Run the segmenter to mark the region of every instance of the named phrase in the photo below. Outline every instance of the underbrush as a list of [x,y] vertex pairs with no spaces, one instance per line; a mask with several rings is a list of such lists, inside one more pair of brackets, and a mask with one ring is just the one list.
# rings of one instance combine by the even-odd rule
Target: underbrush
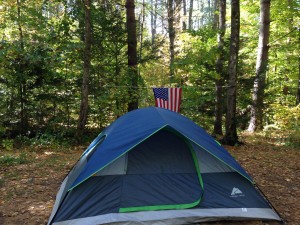
[[[51,151],[67,153],[73,149],[78,146],[74,137],[74,133],[67,133],[63,131],[61,132],[38,132],[34,137],[30,137],[23,135],[19,135],[12,139],[7,138],[0,140],[0,153],[5,151],[12,152],[21,150],[26,149],[26,151],[33,152],[47,151],[47,149],[51,149]],[[89,131],[83,136],[81,145],[86,146],[98,135],[93,131]]]
[[264,129],[263,131],[254,133],[255,134],[250,134],[247,132],[245,132],[241,134],[241,138],[242,142],[251,143],[255,145],[263,145],[267,144],[274,147],[275,148],[280,147],[290,149],[299,149],[300,151],[300,130],[297,130],[283,131],[277,128],[272,127],[268,127],[268,129]]
[[25,163],[29,162],[29,159],[26,153],[22,152],[21,154],[15,154],[9,153],[11,154],[5,154],[1,156],[0,157],[0,166],[9,166],[21,164],[25,164]]

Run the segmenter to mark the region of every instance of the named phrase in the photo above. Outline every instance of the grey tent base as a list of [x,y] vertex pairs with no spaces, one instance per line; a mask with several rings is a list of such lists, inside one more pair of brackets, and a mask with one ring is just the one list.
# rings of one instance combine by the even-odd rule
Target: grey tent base
[[257,220],[255,219],[264,220],[276,220],[281,221],[281,219],[272,209],[264,208],[219,208],[217,209],[194,209],[176,210],[154,211],[135,212],[127,213],[114,213],[96,216],[92,217],[88,217],[53,223],[53,225],[95,225],[99,224],[124,225],[178,225],[195,223],[212,221],[223,220]]

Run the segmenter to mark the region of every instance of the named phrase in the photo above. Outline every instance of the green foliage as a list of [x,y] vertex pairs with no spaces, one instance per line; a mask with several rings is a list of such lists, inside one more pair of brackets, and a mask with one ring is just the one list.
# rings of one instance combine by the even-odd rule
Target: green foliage
[[296,127],[295,129],[291,130],[291,131],[286,139],[286,145],[289,146],[299,149],[300,147],[300,126]]
[[2,140],[2,144],[1,142],[2,147],[6,150],[12,150],[13,149],[13,145],[14,141],[11,139],[6,139]]
[[273,110],[269,111],[276,112],[271,116],[273,117],[272,121],[274,121],[274,124],[273,124],[266,126],[264,130],[267,136],[271,137],[272,136],[281,135],[283,140],[282,141],[284,144],[289,146],[296,147],[300,147],[300,141],[299,143],[300,137],[300,105],[294,107],[290,107],[277,104],[272,105]]
[[182,33],[180,40],[182,43],[181,47],[182,49],[180,54],[175,63],[177,71],[177,74],[189,80],[187,81],[197,85],[204,84],[203,79],[210,80],[217,78],[217,75],[215,71],[215,65],[217,53],[216,32],[211,29],[207,28],[203,28],[197,32],[190,33]]
[[28,162],[29,161],[27,157],[26,153],[21,153],[21,154],[17,156],[18,155],[10,155],[6,154],[2,156],[0,156],[0,166],[11,166],[15,165],[24,164]]
[[274,109],[274,113],[275,112],[273,117],[275,122],[280,128],[284,130],[288,130],[299,129],[300,125],[300,105],[294,107],[290,107],[281,105],[273,105]]
[[[2,147],[8,150],[21,145],[59,148],[59,146],[69,146],[75,133],[79,110],[82,77],[84,40],[84,13],[82,1],[33,1],[21,1],[19,16],[16,0],[1,1],[0,16],[0,132]],[[168,76],[169,66],[169,50],[167,34],[164,29],[157,33],[154,46],[152,43],[148,23],[144,22],[144,30],[138,29],[138,33],[143,34],[143,44],[138,39],[138,47],[143,46],[139,53],[139,74],[138,89],[139,107],[154,106],[152,86],[183,86],[182,114],[186,115],[210,131],[214,120],[215,80],[219,78],[214,66],[219,55],[217,43],[217,31],[211,27],[213,16],[205,1],[203,11],[196,10],[195,18],[199,17],[198,28],[190,32],[176,30],[175,78],[171,84]],[[127,112],[128,97],[130,80],[127,69],[127,42],[125,22],[125,6],[114,0],[103,4],[94,0],[91,10],[93,38],[89,96],[88,129],[97,132],[108,125],[118,117]],[[271,2],[271,30],[269,56],[269,65],[267,74],[265,100],[265,126],[273,125],[284,131],[289,131],[292,139],[297,135],[299,127],[299,119],[294,107],[299,73],[299,1],[276,1]],[[238,73],[237,106],[239,112],[250,104],[254,78],[259,26],[259,1],[247,0],[241,2],[241,25]],[[224,74],[227,74],[229,39],[230,29],[227,28],[225,36]],[[241,130],[247,126],[248,117],[238,118]],[[165,9],[164,4],[159,4],[157,10],[159,15],[164,15]],[[146,1],[146,17],[151,15],[149,2]],[[137,14],[142,12],[140,7],[145,4],[137,4]],[[19,131],[13,137],[7,131]],[[231,21],[227,12],[227,24]],[[136,24],[141,25],[141,20]]]

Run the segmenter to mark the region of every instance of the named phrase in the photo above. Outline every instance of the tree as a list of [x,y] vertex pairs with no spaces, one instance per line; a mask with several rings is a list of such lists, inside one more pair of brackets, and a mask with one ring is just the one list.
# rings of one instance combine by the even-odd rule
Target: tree
[[300,61],[299,63],[299,73],[298,84],[297,88],[296,101],[296,105],[300,104]]
[[[145,0],[143,0],[142,4],[141,15],[139,17],[139,39],[140,45],[139,50],[138,61],[141,62],[142,60],[143,43],[144,39],[144,31],[145,15],[146,17],[145,12]],[[139,75],[139,70],[138,73]]]
[[183,6],[183,16],[182,29],[184,32],[187,28],[187,23],[186,19],[187,15],[187,4],[186,0],[182,0]]
[[137,37],[136,30],[135,9],[135,4],[134,0],[126,0],[126,22],[127,34],[128,56],[128,67],[129,89],[129,94],[128,111],[131,111],[138,108],[138,78],[137,63],[138,65],[137,56]]
[[256,76],[254,81],[253,90],[252,100],[251,115],[250,121],[248,129],[249,132],[253,132],[257,129],[261,130],[263,127],[263,116],[264,98],[265,86],[266,74],[268,62],[268,52],[269,48],[268,43],[269,43],[270,25],[270,0],[260,0],[260,26],[258,46],[256,66]]
[[21,4],[20,0],[17,0],[17,20],[19,35],[20,49],[20,53],[17,58],[17,63],[18,67],[16,69],[17,75],[19,82],[19,86],[20,106],[21,104],[20,113],[20,128],[19,128],[21,133],[24,133],[28,126],[28,121],[26,105],[26,93],[27,91],[26,78],[23,73],[24,71],[24,67],[26,67],[26,60],[24,56],[25,54],[24,43],[23,30],[21,22],[22,21],[21,16]]
[[[170,0],[173,18],[167,16],[168,11],[167,1],[163,2],[159,0],[135,1],[136,12],[142,12],[140,22],[141,38],[133,38],[135,30],[126,29],[126,7],[117,0],[91,1],[91,21],[92,27],[91,60],[88,79],[83,82],[84,66],[84,56],[87,49],[85,33],[85,13],[84,0],[58,1],[38,0],[34,1],[14,0],[0,1],[0,124],[0,135],[7,131],[17,130],[16,134],[26,134],[30,131],[56,133],[64,134],[77,131],[82,89],[86,83],[96,85],[88,85],[88,118],[85,127],[97,126],[102,128],[124,113],[139,106],[153,105],[153,96],[150,88],[137,89],[141,86],[162,86],[170,83],[170,70],[175,75],[171,82],[186,85],[183,104],[183,112],[210,131],[212,130],[212,122],[215,118],[215,133],[222,133],[222,112],[226,111],[224,82],[228,80],[228,72],[229,46],[227,51],[227,41],[222,31],[221,22],[217,28],[212,28],[216,16],[222,17],[222,13],[214,13],[216,2],[225,2],[225,0]],[[290,109],[300,101],[299,56],[299,1],[286,0],[284,1],[272,1],[270,31],[268,71],[265,82],[263,119],[267,124],[280,123],[280,118],[290,118],[282,108]],[[236,105],[238,128],[245,129],[249,123],[245,109],[253,100],[249,92],[253,90],[257,52],[253,51],[257,46],[258,39],[252,38],[258,35],[258,18],[260,7],[260,1],[246,0],[241,5],[241,23],[239,60],[237,70],[243,73],[234,79],[238,84]],[[179,11],[186,6],[189,19],[187,25],[189,32],[182,32],[179,21]],[[141,42],[136,63],[134,50],[135,41]],[[128,35],[133,39],[133,45],[128,46]],[[170,63],[171,54],[172,49],[174,61],[172,67]],[[170,48],[169,38],[174,41]],[[173,21],[168,28],[168,19]],[[217,43],[217,33],[220,39]],[[228,84],[229,89],[234,85]]]
[[188,21],[188,29],[191,30],[192,30],[193,26],[193,22],[192,17],[193,19],[193,6],[194,0],[190,0],[189,10]]
[[224,68],[224,38],[226,27],[226,0],[219,0],[219,8],[218,29],[218,57],[216,63],[216,72],[218,73],[218,77],[215,82],[216,93],[215,114],[214,129],[213,133],[219,135],[223,135],[222,128],[223,104],[223,92],[224,78],[225,76],[223,66]]
[[158,0],[154,0],[156,1],[154,3],[153,0],[151,0],[151,10],[152,8],[151,13],[151,42],[152,46],[154,46],[156,35],[157,18],[157,14]]
[[78,141],[82,137],[82,133],[87,121],[88,113],[88,105],[89,83],[90,72],[91,62],[91,44],[92,40],[91,21],[91,0],[85,0],[84,4],[85,14],[85,30],[84,35],[85,33],[84,40],[85,45],[84,50],[84,58],[83,73],[83,77],[81,95],[81,100],[79,116],[77,127],[77,136],[76,134]]
[[223,141],[225,144],[234,145],[238,143],[236,113],[237,89],[237,73],[238,61],[239,43],[240,21],[240,4],[239,0],[231,0],[231,28],[230,45],[230,49],[229,66],[228,71],[229,79],[228,77],[227,97],[227,101],[226,106],[227,104],[226,121],[225,126],[226,132]]
[[175,36],[174,17],[174,0],[167,0],[167,6],[168,22],[168,26],[169,44],[169,53],[170,57],[169,68],[169,73],[170,83],[172,83],[174,76],[174,69],[175,51]]

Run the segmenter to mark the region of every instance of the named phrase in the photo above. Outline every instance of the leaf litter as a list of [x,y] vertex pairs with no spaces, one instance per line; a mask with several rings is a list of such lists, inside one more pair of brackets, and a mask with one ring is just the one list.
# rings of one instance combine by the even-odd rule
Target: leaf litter
[[[30,160],[26,164],[1,165],[0,170],[0,225],[15,225],[19,224],[30,225],[37,225],[46,224],[52,209],[58,189],[63,179],[82,154],[83,148],[79,147],[72,151],[66,152],[57,152],[46,149],[45,151],[33,152],[28,152]],[[300,219],[300,149],[282,146],[276,146],[270,142],[261,143],[254,140],[246,141],[244,145],[231,147],[225,146],[228,150],[254,179],[257,184],[288,225],[300,225]],[[217,222],[202,223],[205,225],[232,225],[236,224],[247,225],[274,225],[280,223],[273,221],[221,221]],[[17,151],[28,151],[26,148]],[[0,151],[0,156],[6,153]]]

